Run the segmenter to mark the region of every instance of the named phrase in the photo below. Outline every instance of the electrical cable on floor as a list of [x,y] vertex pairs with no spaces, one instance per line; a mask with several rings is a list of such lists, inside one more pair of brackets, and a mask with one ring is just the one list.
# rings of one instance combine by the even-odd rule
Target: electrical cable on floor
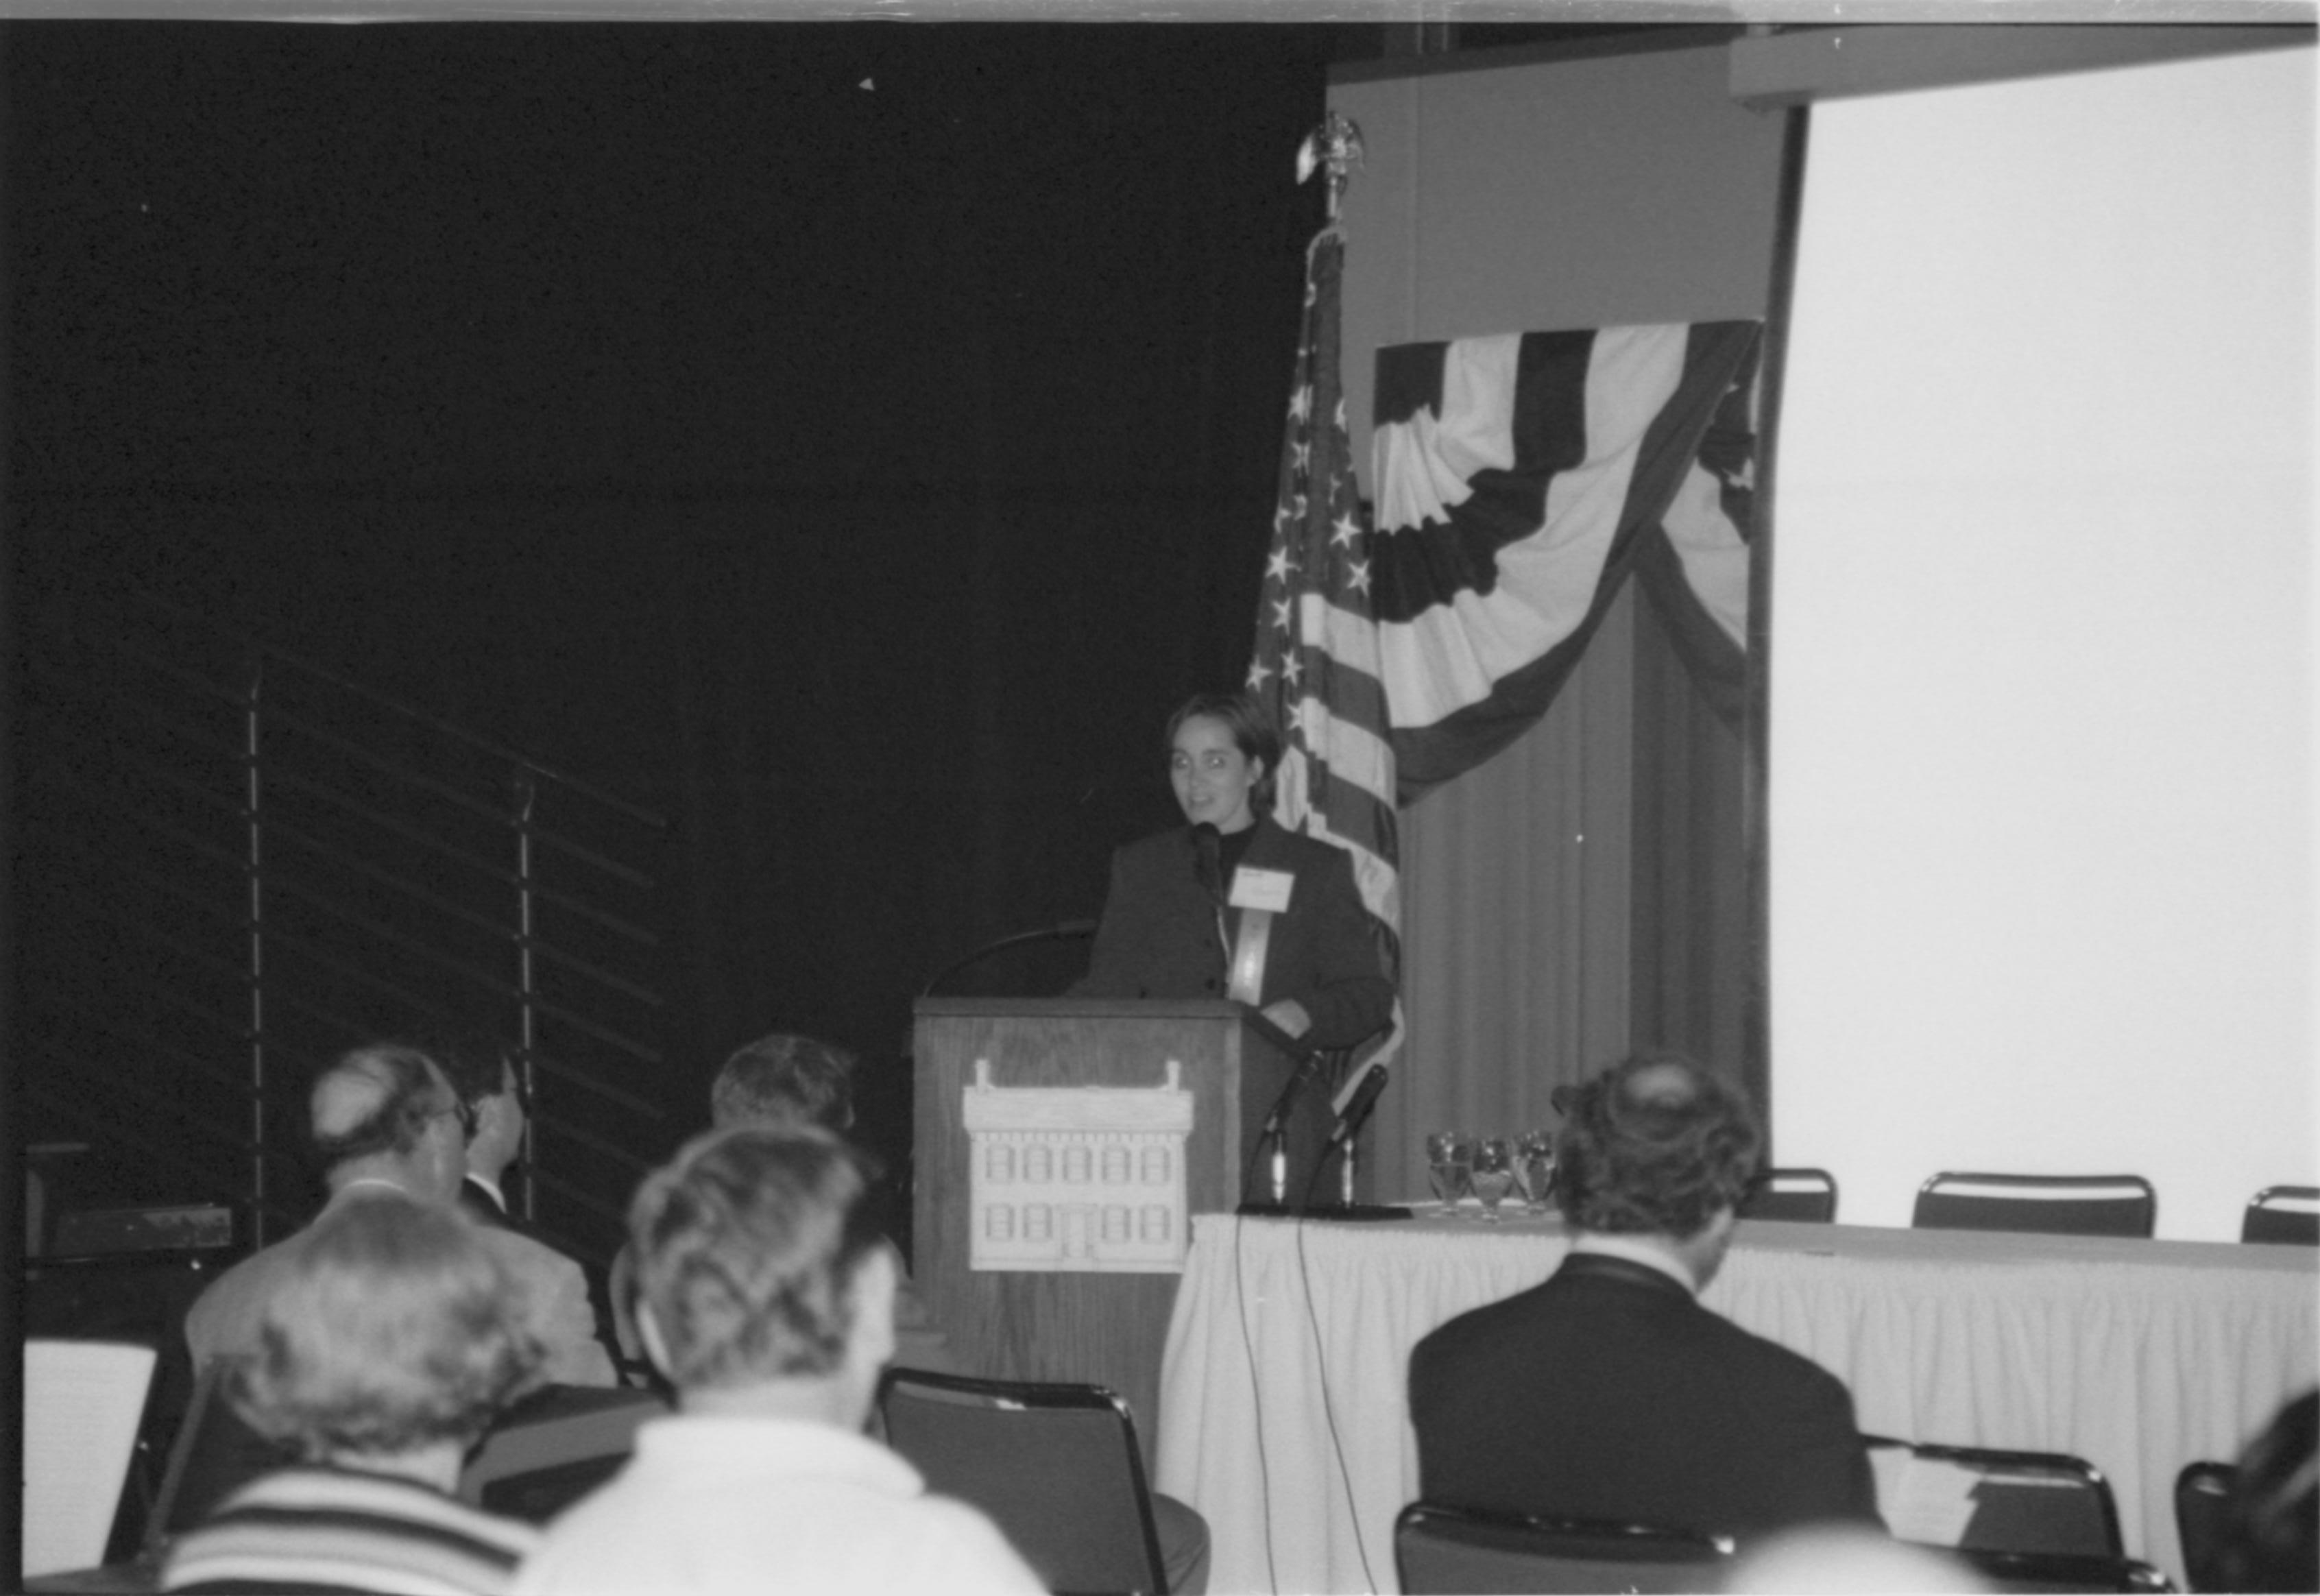
[[1359,1511],[1329,1390],[1325,1355],[1312,1295],[1304,1242],[1306,1228],[1302,1209],[1310,1208],[1327,1162],[1326,1157],[1318,1163],[1310,1178],[1299,1215],[1295,1216],[1297,1256],[1307,1323],[1313,1340],[1317,1373],[1328,1428],[1364,1578],[1372,1596],[1377,1596],[1378,1584],[1369,1559]]
[[1273,1541],[1269,1469],[1264,1436],[1262,1392],[1257,1376],[1257,1357],[1247,1319],[1243,1266],[1242,1231],[1246,1220],[1236,1216],[1233,1249],[1234,1276],[1237,1318],[1250,1375],[1252,1392],[1252,1414],[1255,1425],[1269,1590],[1278,1596],[1279,1583]]

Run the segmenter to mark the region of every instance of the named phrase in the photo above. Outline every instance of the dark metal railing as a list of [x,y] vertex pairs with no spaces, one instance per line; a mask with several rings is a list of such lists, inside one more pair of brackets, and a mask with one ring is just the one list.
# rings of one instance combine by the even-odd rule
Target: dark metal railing
[[257,1246],[304,1220],[317,1193],[300,1157],[312,1067],[362,1038],[445,1029],[494,1035],[516,1061],[534,1117],[514,1192],[532,1220],[575,1250],[603,1256],[616,1240],[623,1199],[658,1147],[639,1141],[662,1116],[642,1080],[662,1064],[654,872],[668,828],[648,809],[327,667],[142,592],[93,602],[32,630],[20,677],[18,881],[25,936],[18,1047],[32,1140],[86,1144],[85,1186],[118,1203],[228,1201],[241,1239]]

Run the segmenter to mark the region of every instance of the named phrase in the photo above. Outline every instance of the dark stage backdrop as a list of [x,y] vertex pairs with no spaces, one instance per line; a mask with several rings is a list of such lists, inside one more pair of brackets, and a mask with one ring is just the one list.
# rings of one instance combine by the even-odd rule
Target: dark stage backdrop
[[1323,113],[1325,65],[1376,29],[793,25],[344,27],[16,23],[5,32],[9,504],[18,620],[101,608],[110,584],[132,578],[529,750],[673,817],[676,834],[661,896],[672,1064],[644,1089],[674,1110],[652,1157],[701,1120],[708,1075],[731,1046],[775,1026],[820,1033],[892,1067],[917,987],[937,968],[992,938],[1097,912],[1111,846],[1173,819],[1157,748],[1164,714],[1183,694],[1237,682],[1253,625],[1296,327],[1302,252],[1321,202],[1292,183],[1295,146]]

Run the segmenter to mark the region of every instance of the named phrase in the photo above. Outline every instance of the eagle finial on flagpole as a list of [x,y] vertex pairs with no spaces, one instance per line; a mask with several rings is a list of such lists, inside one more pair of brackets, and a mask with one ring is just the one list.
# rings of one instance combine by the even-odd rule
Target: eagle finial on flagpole
[[1328,222],[1334,224],[1338,221],[1340,203],[1353,169],[1362,164],[1364,148],[1358,124],[1332,108],[1321,127],[1307,137],[1299,149],[1297,167],[1300,185],[1310,178],[1317,168],[1327,168],[1326,200]]

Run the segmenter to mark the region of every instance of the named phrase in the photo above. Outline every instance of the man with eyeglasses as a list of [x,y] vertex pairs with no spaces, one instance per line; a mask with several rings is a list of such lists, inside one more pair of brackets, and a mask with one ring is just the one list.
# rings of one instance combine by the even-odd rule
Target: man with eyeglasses
[[[467,1128],[459,1098],[435,1061],[416,1047],[376,1043],[350,1050],[317,1077],[309,1102],[312,1138],[330,1193],[325,1214],[358,1201],[398,1201],[448,1207],[454,1205],[467,1172]],[[529,1327],[546,1350],[545,1380],[557,1384],[616,1384],[612,1361],[600,1340],[583,1273],[575,1262],[516,1230],[484,1229],[483,1235],[525,1300]],[[311,1234],[304,1229],[244,1260],[218,1278],[196,1301],[186,1317],[186,1337],[196,1369],[212,1357],[243,1354],[256,1347],[267,1302]]]
[[487,1040],[462,1036],[440,1040],[422,1039],[422,1047],[440,1066],[459,1102],[466,1143],[465,1177],[458,1194],[458,1207],[481,1224],[508,1226],[513,1214],[503,1186],[506,1169],[521,1156],[529,1122],[529,1108],[519,1075],[502,1048]]
[[518,1231],[574,1262],[584,1273],[598,1338],[617,1365],[619,1361],[608,1279],[604,1269],[568,1252],[536,1226],[512,1211],[504,1189],[505,1173],[522,1153],[530,1115],[530,1102],[521,1079],[505,1048],[486,1033],[421,1037],[420,1047],[436,1062],[458,1100],[466,1144],[465,1175],[456,1196],[458,1208],[479,1225]]

